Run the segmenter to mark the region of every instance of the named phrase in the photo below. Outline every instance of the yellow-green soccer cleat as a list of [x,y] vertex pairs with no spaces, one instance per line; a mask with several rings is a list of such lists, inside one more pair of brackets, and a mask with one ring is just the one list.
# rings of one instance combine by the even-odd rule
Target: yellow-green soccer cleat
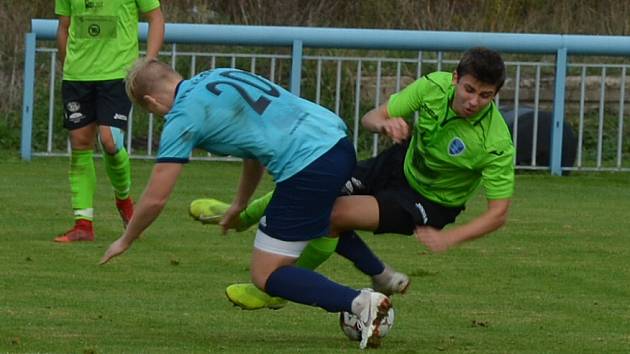
[[287,300],[279,297],[273,297],[260,290],[254,285],[251,283],[241,283],[239,284],[233,284],[227,287],[225,292],[228,299],[230,301],[235,305],[245,310],[254,310],[266,308],[277,310],[282,308],[287,304]]
[[208,198],[206,199],[197,199],[191,202],[189,209],[189,213],[194,219],[199,221],[203,224],[217,224],[221,221],[223,216],[225,212],[229,209],[230,205],[215,199]]

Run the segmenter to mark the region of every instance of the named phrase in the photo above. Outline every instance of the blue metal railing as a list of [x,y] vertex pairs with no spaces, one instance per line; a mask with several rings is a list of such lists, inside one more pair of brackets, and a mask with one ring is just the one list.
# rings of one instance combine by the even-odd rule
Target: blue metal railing
[[[338,48],[361,49],[414,50],[452,51],[463,51],[476,46],[483,46],[507,53],[519,53],[552,54],[556,56],[556,71],[554,88],[553,123],[551,128],[552,144],[550,155],[550,170],[553,175],[562,175],[562,145],[566,75],[569,55],[596,55],[617,56],[630,55],[630,37],[612,36],[492,33],[357,29],[257,26],[207,25],[193,24],[166,24],[165,41],[169,43],[179,43],[292,47],[290,90],[299,95],[304,48]],[[26,35],[23,115],[21,153],[23,159],[30,160],[32,155],[31,146],[31,137],[32,133],[35,48],[37,40],[55,40],[57,20],[45,20],[33,19],[32,24],[32,32]],[[140,39],[145,41],[148,27],[146,23],[140,23]]]

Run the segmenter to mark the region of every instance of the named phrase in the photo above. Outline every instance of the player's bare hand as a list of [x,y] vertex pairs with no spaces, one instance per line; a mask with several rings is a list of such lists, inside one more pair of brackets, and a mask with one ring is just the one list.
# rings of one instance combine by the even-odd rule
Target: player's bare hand
[[227,234],[228,229],[234,229],[238,227],[240,222],[239,216],[241,212],[244,208],[240,206],[232,204],[228,210],[224,214],[219,224],[222,229],[222,234]]
[[131,245],[131,243],[127,241],[124,237],[121,237],[110,245],[110,246],[101,259],[99,264],[102,265],[108,262],[113,258],[125,252]]
[[447,251],[450,246],[448,240],[445,236],[441,234],[440,230],[429,226],[417,226],[415,230],[415,236],[418,241],[422,243],[432,252],[438,253]]
[[381,132],[389,137],[396,143],[400,143],[405,140],[409,137],[409,127],[407,123],[404,119],[400,118],[392,118],[384,121],[381,128]]

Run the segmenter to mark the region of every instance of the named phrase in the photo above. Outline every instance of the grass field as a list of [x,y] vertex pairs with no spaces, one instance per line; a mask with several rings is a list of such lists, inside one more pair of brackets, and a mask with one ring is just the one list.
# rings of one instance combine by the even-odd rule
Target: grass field
[[[319,353],[358,352],[358,343],[347,341],[337,325],[337,315],[294,303],[279,311],[242,311],[232,306],[223,296],[225,285],[248,280],[249,257],[254,231],[221,236],[216,227],[198,225],[187,216],[187,204],[194,198],[212,195],[229,201],[235,188],[240,167],[237,163],[192,163],[187,166],[171,200],[161,217],[127,253],[105,266],[97,266],[97,260],[122,231],[101,161],[97,161],[98,188],[95,200],[97,242],[67,245],[53,244],[52,237],[70,227],[71,218],[66,158],[35,159],[30,164],[3,154],[0,172],[0,352],[103,353]],[[394,297],[397,318],[394,328],[378,352],[391,353],[618,353],[630,351],[630,174],[580,175],[558,178],[535,174],[518,175],[517,188],[508,225],[495,234],[440,255],[428,254],[413,238],[390,235],[378,236],[365,235],[365,239],[386,262],[412,276],[412,287],[407,295]],[[357,287],[368,286],[368,280],[339,257],[335,256],[319,269],[335,280]],[[133,161],[134,197],[139,197],[151,169],[151,162]],[[480,197],[471,202],[460,223],[478,213],[485,205]],[[272,188],[268,178],[261,187],[261,193]]]

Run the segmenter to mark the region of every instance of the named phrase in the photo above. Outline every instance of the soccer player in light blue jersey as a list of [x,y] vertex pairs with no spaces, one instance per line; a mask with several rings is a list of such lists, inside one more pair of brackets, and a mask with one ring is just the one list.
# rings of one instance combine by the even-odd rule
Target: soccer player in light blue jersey
[[357,290],[336,283],[314,271],[294,266],[295,262],[309,241],[339,232],[330,228],[330,215],[339,191],[350,177],[356,162],[354,147],[346,136],[347,128],[338,116],[324,108],[294,95],[270,81],[248,72],[226,68],[204,72],[186,81],[169,66],[156,60],[140,60],[126,78],[127,93],[134,102],[165,119],[157,161],[147,186],[123,235],[110,246],[101,260],[101,264],[126,251],[140,234],[156,219],[166,203],[184,164],[188,162],[193,149],[200,148],[212,153],[243,158],[243,170],[236,195],[222,222],[224,232],[238,222],[238,215],[246,206],[266,169],[276,182],[276,190],[260,222],[254,245],[250,268],[253,283],[268,294],[306,305],[317,306],[331,312],[347,311],[356,314],[362,322],[361,348],[378,344],[380,322],[391,308],[391,301],[386,295],[369,289]]

